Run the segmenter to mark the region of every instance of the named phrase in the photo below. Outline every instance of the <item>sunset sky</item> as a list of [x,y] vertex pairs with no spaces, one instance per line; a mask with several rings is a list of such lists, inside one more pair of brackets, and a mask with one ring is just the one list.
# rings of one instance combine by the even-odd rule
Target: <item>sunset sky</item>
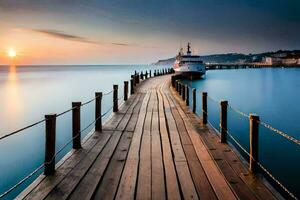
[[17,51],[16,63],[21,64],[109,64],[150,63],[159,59],[175,56],[181,44],[183,46],[188,41],[192,42],[193,51],[198,54],[206,54],[236,52],[244,53],[269,51],[281,49],[300,49],[300,0],[294,0],[163,0],[56,0],[0,0],[0,64],[10,63],[6,53],[11,47]]

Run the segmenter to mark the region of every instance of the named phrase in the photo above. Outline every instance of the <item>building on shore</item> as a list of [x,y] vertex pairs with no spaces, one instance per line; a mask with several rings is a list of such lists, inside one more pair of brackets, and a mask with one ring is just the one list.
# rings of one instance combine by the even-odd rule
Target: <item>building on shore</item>
[[264,58],[264,61],[266,65],[300,65],[300,54],[289,54],[285,55],[275,55],[269,56]]

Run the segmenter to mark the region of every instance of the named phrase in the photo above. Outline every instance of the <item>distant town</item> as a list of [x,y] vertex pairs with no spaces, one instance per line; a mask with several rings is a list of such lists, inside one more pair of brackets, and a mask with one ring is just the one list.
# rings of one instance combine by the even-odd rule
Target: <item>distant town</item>
[[[222,63],[223,64],[242,64],[240,65],[248,64],[266,66],[300,66],[300,50],[278,50],[280,51],[272,52],[268,52],[256,54],[241,54],[237,53],[219,54],[201,56],[201,58],[205,63],[209,65]],[[175,56],[174,58],[164,59],[159,61],[154,64],[158,65],[169,65],[174,63],[175,59]]]

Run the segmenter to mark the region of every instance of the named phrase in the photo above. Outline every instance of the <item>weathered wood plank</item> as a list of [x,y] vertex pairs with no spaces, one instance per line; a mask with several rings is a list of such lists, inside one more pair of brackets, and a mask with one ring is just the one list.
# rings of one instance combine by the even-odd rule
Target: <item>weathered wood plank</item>
[[136,195],[136,199],[151,199],[151,146],[151,127],[152,115],[152,111],[154,100],[154,95],[155,94],[150,91],[150,99],[148,104],[146,117],[145,119],[143,132],[140,150],[140,157],[138,174],[138,178]]
[[181,197],[178,183],[177,179],[177,175],[175,169],[172,152],[170,145],[170,142],[165,119],[163,101],[161,95],[160,95],[157,90],[158,99],[159,113],[159,123],[160,129],[161,139],[163,154],[163,160],[165,172],[165,179],[167,194],[167,198],[170,199],[181,199]]
[[216,196],[204,171],[197,156],[191,140],[186,130],[184,123],[175,106],[172,100],[167,96],[171,106],[172,113],[175,119],[181,139],[183,148],[185,153],[190,171],[198,194],[201,199],[217,199]]
[[151,150],[152,178],[152,199],[162,199],[160,200],[166,199],[165,183],[164,176],[164,170],[162,152],[161,140],[159,130],[158,108],[157,93],[156,95],[156,91],[154,95],[155,99],[153,110],[152,120],[151,135],[152,146]]
[[[133,133],[132,131],[125,131],[122,136],[115,152],[104,175],[102,180],[96,190],[92,198],[95,199],[114,199],[119,183],[124,166],[131,141]],[[140,109],[141,105],[141,101],[143,100],[144,95],[143,95],[137,104],[133,111],[130,121],[129,121],[125,130],[127,130],[128,126],[133,126],[134,128],[137,121],[137,119],[138,113]]]
[[177,127],[175,121],[175,120],[170,109],[170,105],[163,91],[160,91],[160,95],[162,95],[162,99],[165,107],[165,116],[168,124],[169,130],[169,134],[171,139],[171,143],[172,149],[174,156],[174,160],[177,173],[182,193],[184,198],[187,199],[198,199],[198,195],[195,188],[188,166],[181,142]]
[[[70,198],[71,199],[90,199],[94,193],[94,192],[98,185],[109,162],[114,152],[116,147],[118,144],[123,131],[126,127],[130,119],[132,112],[132,111],[136,106],[138,102],[139,98],[136,98],[136,100],[130,106],[125,115],[116,128],[116,131],[114,131],[111,138],[103,150],[90,167],[88,171],[77,186]],[[117,131],[120,130],[122,131]]]
[[94,161],[95,159],[102,150],[107,142],[108,142],[111,135],[112,134],[109,134],[101,133],[107,135],[107,137],[100,140],[99,141],[90,152],[86,155],[84,159],[80,162],[72,169],[70,173],[68,173],[60,183],[56,186],[51,191],[46,198],[47,199],[66,199],[70,193],[76,186],[77,184],[84,175]]
[[[186,115],[180,107],[181,106],[177,106],[179,113],[181,116],[185,124],[186,128],[187,131],[195,148],[198,157],[215,192],[218,198],[221,199],[237,199],[234,193],[231,189],[224,176],[219,169],[213,159],[210,155],[202,140],[193,127]],[[172,96],[169,97],[173,98]]]
[[149,100],[149,93],[147,93],[143,101],[139,115],[136,128],[134,132],[130,148],[128,154],[128,155],[122,175],[117,193],[116,198],[119,199],[133,199],[136,185],[137,176],[138,174],[139,154],[141,139],[143,131],[143,126],[146,115],[148,102]]
[[44,199],[58,183],[60,183],[67,174],[81,161],[100,140],[107,140],[110,135],[106,134],[95,133],[86,143],[83,144],[83,148],[78,150],[79,151],[75,151],[73,155],[62,164],[57,170],[54,176],[49,176],[47,177],[36,187],[24,198],[26,199],[38,199],[36,200]]

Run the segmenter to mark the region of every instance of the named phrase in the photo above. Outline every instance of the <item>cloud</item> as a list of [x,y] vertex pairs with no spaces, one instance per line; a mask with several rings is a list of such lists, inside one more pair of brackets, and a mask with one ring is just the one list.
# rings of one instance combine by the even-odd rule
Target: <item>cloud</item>
[[158,47],[152,46],[142,45],[131,43],[114,42],[110,42],[94,41],[82,36],[77,35],[69,33],[64,32],[59,30],[49,29],[33,29],[21,28],[12,29],[15,31],[27,31],[31,32],[45,35],[51,37],[65,40],[83,43],[98,45],[110,45],[127,47],[131,47],[150,48],[156,48]]
[[96,44],[101,44],[98,42],[92,41],[84,37],[71,34],[65,33],[61,31],[56,30],[44,29],[29,29],[33,32],[40,33],[48,36],[57,38],[67,40],[79,42],[83,43]]

